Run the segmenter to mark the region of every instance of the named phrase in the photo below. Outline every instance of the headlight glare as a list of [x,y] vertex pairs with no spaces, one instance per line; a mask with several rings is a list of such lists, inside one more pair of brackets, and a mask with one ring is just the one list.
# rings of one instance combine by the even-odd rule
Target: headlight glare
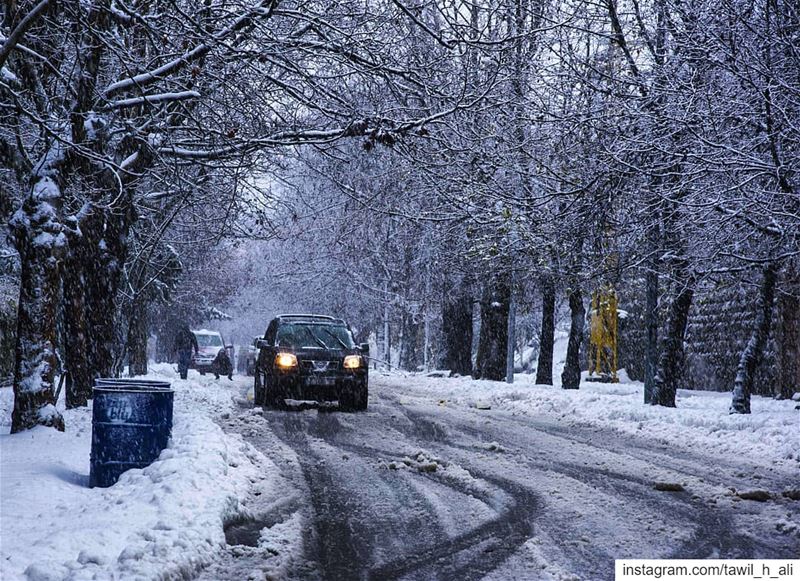
[[344,358],[343,367],[346,369],[359,369],[362,365],[362,360],[361,356],[357,355],[349,355]]
[[298,365],[297,357],[291,353],[278,353],[276,356],[275,363],[278,367],[284,369],[288,369],[294,367]]

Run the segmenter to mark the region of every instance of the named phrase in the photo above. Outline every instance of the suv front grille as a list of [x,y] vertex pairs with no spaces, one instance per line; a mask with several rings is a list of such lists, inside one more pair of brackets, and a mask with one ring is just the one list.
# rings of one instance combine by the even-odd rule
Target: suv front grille
[[329,361],[327,360],[300,360],[302,370],[310,373],[317,372],[321,373],[329,371],[336,371],[339,367],[339,362],[334,360]]

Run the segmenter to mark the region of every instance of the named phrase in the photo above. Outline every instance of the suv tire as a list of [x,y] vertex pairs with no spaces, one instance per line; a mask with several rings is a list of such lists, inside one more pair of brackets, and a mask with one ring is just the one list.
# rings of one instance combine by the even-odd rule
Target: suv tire
[[362,385],[358,385],[345,388],[340,394],[339,401],[340,409],[347,411],[364,411],[367,409],[368,401],[368,388],[366,384]]
[[285,401],[284,403],[285,394],[278,392],[268,379],[266,374],[262,374],[256,373],[262,377],[263,377],[262,384],[263,385],[262,392],[262,406],[274,409],[281,409],[285,407]]
[[263,406],[265,400],[264,387],[262,379],[262,374],[257,369],[254,373],[254,405],[259,406],[259,405]]

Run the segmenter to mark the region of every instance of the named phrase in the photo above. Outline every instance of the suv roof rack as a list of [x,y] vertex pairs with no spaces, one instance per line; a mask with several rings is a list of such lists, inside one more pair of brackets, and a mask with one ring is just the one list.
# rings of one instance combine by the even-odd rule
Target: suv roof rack
[[284,319],[289,318],[317,319],[334,320],[334,317],[329,316],[325,315],[307,314],[279,314],[276,318]]
[[311,314],[282,314],[275,317],[283,321],[311,321],[339,323],[344,324],[344,321],[331,316]]

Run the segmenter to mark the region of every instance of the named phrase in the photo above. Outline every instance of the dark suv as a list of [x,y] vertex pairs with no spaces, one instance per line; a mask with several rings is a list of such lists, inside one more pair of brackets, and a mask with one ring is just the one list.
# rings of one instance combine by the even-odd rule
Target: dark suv
[[356,345],[349,327],[343,320],[321,315],[279,315],[270,322],[263,339],[257,342],[258,352],[255,366],[254,396],[256,405],[282,408],[285,399],[327,401],[338,400],[340,409],[352,411],[367,409],[368,395],[368,344]]

